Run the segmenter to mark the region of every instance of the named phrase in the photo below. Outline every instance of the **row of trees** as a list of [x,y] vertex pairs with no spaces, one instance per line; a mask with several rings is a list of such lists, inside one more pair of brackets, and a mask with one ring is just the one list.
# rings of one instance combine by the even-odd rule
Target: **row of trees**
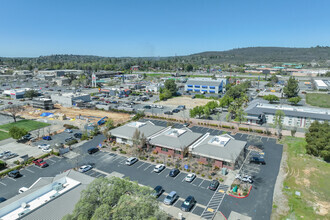
[[177,86],[174,79],[167,79],[164,84],[164,88],[161,88],[160,91],[159,99],[161,100],[165,100],[170,98],[176,95],[178,90]]

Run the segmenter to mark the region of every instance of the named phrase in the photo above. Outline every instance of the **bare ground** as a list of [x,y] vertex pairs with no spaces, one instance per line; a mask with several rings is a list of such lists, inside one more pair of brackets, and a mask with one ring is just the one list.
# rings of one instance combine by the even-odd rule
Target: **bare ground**
[[169,99],[165,101],[162,101],[158,102],[158,104],[163,105],[173,105],[171,106],[185,105],[187,109],[188,108],[193,108],[197,106],[204,105],[209,102],[214,100],[206,99],[201,99],[195,98],[197,99],[192,99],[191,97],[179,96],[181,97],[176,97]]

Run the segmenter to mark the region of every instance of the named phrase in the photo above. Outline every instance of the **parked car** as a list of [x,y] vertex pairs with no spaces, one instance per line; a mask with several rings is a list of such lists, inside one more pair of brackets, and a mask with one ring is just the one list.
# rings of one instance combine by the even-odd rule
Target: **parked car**
[[172,205],[178,197],[177,193],[175,191],[171,191],[165,198],[163,202],[164,202],[164,204],[168,205]]
[[77,138],[81,139],[82,135],[82,133],[76,133],[75,132],[74,137]]
[[171,115],[172,115],[174,114],[170,111],[165,111],[164,114]]
[[219,184],[220,183],[216,180],[212,180],[212,181],[208,187],[208,189],[209,189],[213,191],[214,191],[218,188]]
[[254,156],[250,158],[250,163],[262,164],[266,164],[264,158],[260,157],[259,157]]
[[26,187],[21,187],[18,191],[19,195],[20,194],[30,189]]
[[177,168],[175,168],[171,170],[169,174],[170,177],[174,177],[178,175],[180,172]]
[[182,201],[181,209],[182,211],[189,212],[196,203],[196,201],[194,197],[190,195],[189,195],[183,203]]
[[66,143],[77,139],[74,139],[76,138],[70,137],[66,139],[65,140]]
[[36,159],[32,161],[35,165],[41,167],[42,168],[44,168],[50,165],[46,164],[48,163],[42,160],[44,159]]
[[24,140],[31,140],[32,138],[31,134],[29,133],[25,135],[21,138]]
[[147,106],[143,106],[143,108],[147,109],[151,109],[151,106],[149,105],[145,105]]
[[163,164],[159,164],[157,165],[156,165],[153,171],[157,173],[161,172],[164,168],[165,170],[165,165]]
[[129,166],[133,164],[139,160],[135,157],[131,157],[126,160],[126,165],[130,165]]
[[45,136],[44,135],[43,140],[47,140],[48,141],[52,140],[51,136]]
[[193,173],[188,174],[185,178],[185,181],[188,182],[192,182],[196,177],[197,176]]
[[152,195],[153,196],[158,198],[164,191],[163,187],[159,185],[155,187],[153,192]]
[[8,102],[8,104],[14,104],[12,102]]
[[187,123],[184,123],[183,126],[185,127],[187,127],[191,124]]
[[14,171],[10,171],[8,174],[8,176],[13,178],[17,178],[21,176],[20,172],[17,170],[12,170]]
[[99,149],[95,147],[89,149],[86,151],[90,154],[91,154],[95,153],[99,151]]
[[94,167],[90,166],[92,165],[84,165],[82,166],[77,170],[82,173],[85,172],[86,172]]
[[71,133],[74,132],[70,129],[65,129],[64,131],[68,133]]
[[177,113],[181,111],[178,109],[173,109],[172,111],[173,113]]
[[182,110],[186,109],[185,108],[185,105],[179,105],[177,108],[177,109]]
[[4,156],[2,158],[5,160],[7,160],[18,156],[18,154],[9,152],[9,153],[4,154]]
[[4,202],[5,201],[7,200],[3,197],[0,197],[0,203]]
[[41,144],[39,145],[38,146],[39,149],[49,148],[51,146],[48,144]]

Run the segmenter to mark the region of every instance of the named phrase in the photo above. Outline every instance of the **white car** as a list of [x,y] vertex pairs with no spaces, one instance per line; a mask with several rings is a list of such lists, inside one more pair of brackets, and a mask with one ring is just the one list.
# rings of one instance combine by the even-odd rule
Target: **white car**
[[130,166],[131,165],[138,161],[139,160],[135,157],[131,157],[127,159],[125,163],[126,163],[126,165]]
[[19,189],[18,192],[20,194],[28,190],[28,188],[27,187],[23,187]]
[[188,174],[185,178],[185,181],[188,182],[192,182],[196,177],[197,176],[193,173]]
[[86,172],[91,169],[94,168],[90,165],[84,165],[80,167],[78,171],[82,173],[85,172]]
[[157,165],[156,165],[153,171],[157,173],[161,172],[164,168],[165,170],[165,165],[163,164],[159,164]]
[[42,149],[49,149],[50,145],[48,144],[41,144],[37,146],[39,147],[37,148]]
[[42,148],[42,151],[45,152],[51,152],[53,150],[50,148]]

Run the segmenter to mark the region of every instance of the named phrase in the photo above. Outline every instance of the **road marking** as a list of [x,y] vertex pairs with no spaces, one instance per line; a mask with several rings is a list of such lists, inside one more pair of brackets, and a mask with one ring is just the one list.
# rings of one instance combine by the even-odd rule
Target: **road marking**
[[192,184],[192,185],[197,186],[196,184]]
[[185,178],[184,179],[183,177],[182,182],[184,182]]
[[175,204],[174,202],[172,206],[176,206],[175,205],[180,199],[179,197],[175,202]]
[[219,190],[220,193],[224,193],[226,191],[222,190]]
[[267,141],[269,141],[269,137],[268,136]]
[[169,177],[169,173],[168,175],[167,173],[166,178]]
[[165,169],[166,168],[164,168],[163,170],[158,173],[159,176]]
[[10,179],[14,181],[17,181],[13,178],[8,177],[8,179]]
[[244,136],[243,135],[242,133],[240,137]]
[[99,173],[96,177],[97,178],[103,174]]
[[32,173],[36,173],[34,171],[30,170],[27,168],[24,170],[31,172]]
[[175,179],[182,173],[180,173],[173,178]]
[[194,207],[191,211],[192,214],[193,212],[196,208],[197,206],[197,202]]
[[140,163],[143,163],[136,168],[138,169],[144,165],[146,163],[142,162]]
[[206,210],[213,213],[214,211],[214,209],[210,208],[209,208]]
[[6,186],[8,185],[2,182],[0,182],[0,184],[1,184],[5,186]]
[[[149,167],[153,166],[152,165],[151,163],[149,166],[144,169],[145,172]],[[153,170],[152,171],[153,173]]]
[[202,181],[198,186],[199,188],[201,185],[204,181],[204,178]]
[[56,161],[51,159],[52,158],[47,159],[55,163],[56,163]]
[[125,163],[127,159],[126,158],[118,163],[123,164]]

